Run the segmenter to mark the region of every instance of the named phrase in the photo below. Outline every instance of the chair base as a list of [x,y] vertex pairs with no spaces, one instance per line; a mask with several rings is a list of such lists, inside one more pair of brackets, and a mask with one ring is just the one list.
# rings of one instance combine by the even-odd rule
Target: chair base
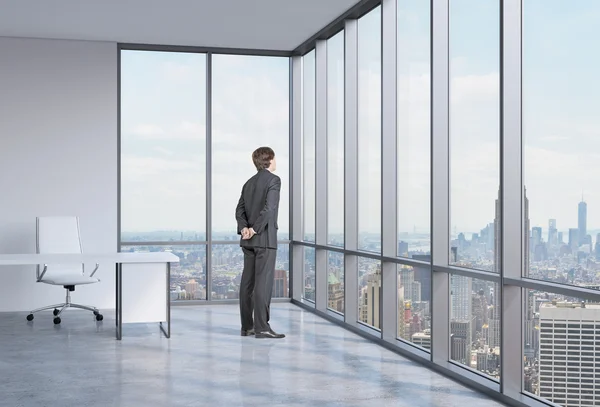
[[72,291],[69,287],[65,287],[66,291],[66,302],[64,303],[56,304],[48,306],[41,307],[31,311],[29,315],[27,315],[27,320],[31,322],[34,318],[33,314],[41,311],[53,309],[54,321],[55,324],[60,324],[61,320],[60,316],[65,309],[70,308],[75,308],[87,310],[92,312],[95,316],[97,321],[103,321],[103,316],[96,307],[73,303],[71,301],[70,291]]

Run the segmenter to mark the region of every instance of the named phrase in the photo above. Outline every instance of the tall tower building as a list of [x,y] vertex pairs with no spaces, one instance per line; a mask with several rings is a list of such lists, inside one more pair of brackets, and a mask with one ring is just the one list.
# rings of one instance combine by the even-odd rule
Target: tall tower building
[[600,359],[600,350],[595,343],[596,333],[600,328],[600,304],[564,303],[545,303],[540,306],[540,349],[539,368],[540,386],[539,395],[552,402],[567,407],[596,406],[600,405],[600,393],[596,392],[597,387],[594,370]]
[[484,325],[488,325],[488,303],[483,288],[478,293],[473,295],[472,300],[472,309],[473,315],[475,319],[474,324],[474,328],[475,332],[481,332]]
[[541,244],[542,240],[542,228],[540,227],[533,227],[532,229],[531,244],[532,242],[531,247],[530,247],[532,251],[535,251],[538,245]]
[[465,321],[472,318],[472,279],[468,277],[454,274],[455,275],[451,275],[451,319],[455,321]]
[[451,321],[451,359],[458,362],[468,365],[470,368],[470,363],[472,344],[472,320],[466,320],[464,321]]
[[569,239],[568,243],[570,247],[573,254],[577,254],[578,249],[580,245],[580,242],[579,229],[574,228],[570,228],[569,231]]
[[587,229],[587,203],[583,201],[583,195],[582,200],[578,206],[578,240],[580,246],[586,243]]
[[474,323],[474,316],[472,310],[472,298],[473,294],[472,283],[472,279],[468,277],[457,275],[451,275],[451,325],[452,329],[451,348],[452,349],[451,356],[453,360],[466,364],[469,364]]
[[416,300],[412,296],[413,291],[414,275],[414,271],[411,266],[401,265],[399,268],[399,284],[404,288],[403,298],[406,300],[412,300],[410,301]]
[[380,328],[380,301],[381,275],[381,266],[378,264],[374,273],[370,273],[367,277],[367,285],[362,288],[359,303],[359,317],[361,321],[376,328]]
[[403,286],[399,284],[398,289],[398,297],[397,310],[398,322],[397,329],[398,327],[397,337],[403,339],[410,340],[411,336],[410,335],[410,331],[407,327],[405,315],[406,308],[406,299],[404,298],[404,294],[405,290]]
[[[344,312],[344,289],[340,280],[335,272],[330,271],[328,275],[328,308],[335,310],[342,313]],[[285,296],[287,296],[287,286],[285,286]]]
[[[367,285],[362,288],[359,301],[359,317],[360,321],[376,328],[381,328],[380,323],[380,301],[382,277],[381,274],[381,265],[377,264],[374,273],[370,273],[367,277]],[[398,319],[398,337],[405,339],[409,339],[411,335],[407,332],[406,325],[405,310],[406,302],[404,296],[405,289],[400,283],[398,286],[398,307],[397,311]]]
[[[414,267],[414,276],[415,280],[421,284],[421,301],[431,302],[431,279],[432,277],[430,269],[425,267]],[[423,255],[416,254],[411,257],[415,260],[419,260],[427,262],[431,262],[431,255],[427,254]],[[415,299],[412,300],[415,301]]]
[[556,219],[549,219],[548,236],[548,244],[552,247],[553,247],[557,246],[558,242],[558,234],[556,226]]
[[490,348],[499,347],[501,340],[501,327],[500,322],[501,308],[501,295],[500,288],[499,284],[493,283],[493,297],[491,302],[492,306],[490,315],[488,323],[488,333],[487,342]]
[[274,275],[274,280],[272,293],[272,297],[279,298],[283,298],[288,297],[288,282],[287,271],[278,269],[280,270],[275,270]]
[[412,266],[408,266],[402,265],[399,269],[399,284],[403,286],[404,290],[403,298],[407,301],[418,302],[422,301],[421,294],[422,289],[420,281],[415,281],[415,270]]

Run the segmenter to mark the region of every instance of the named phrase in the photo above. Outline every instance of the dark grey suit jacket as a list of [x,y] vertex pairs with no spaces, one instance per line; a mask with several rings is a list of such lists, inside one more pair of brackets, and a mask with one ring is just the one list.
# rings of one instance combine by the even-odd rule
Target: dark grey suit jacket
[[247,240],[240,239],[240,246],[245,247],[257,247],[277,249],[278,210],[280,197],[281,181],[278,176],[265,169],[258,172],[244,184],[236,210],[237,229],[237,233],[241,235],[241,230],[246,227],[253,228],[256,233],[251,239]]

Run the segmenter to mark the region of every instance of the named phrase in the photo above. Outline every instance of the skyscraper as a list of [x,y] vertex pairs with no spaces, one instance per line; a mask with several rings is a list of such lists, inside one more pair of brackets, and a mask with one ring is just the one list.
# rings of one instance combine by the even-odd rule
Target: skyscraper
[[[328,308],[343,313],[344,311],[344,289],[341,282],[336,273],[331,271],[328,274]],[[285,291],[287,297],[287,288]]]
[[470,366],[471,351],[472,345],[472,319],[462,321],[451,321],[451,359]]
[[554,247],[558,244],[558,240],[556,224],[556,219],[549,219],[548,238],[548,242],[549,246]]
[[[600,329],[600,305],[596,304],[568,303],[558,303],[554,302],[542,304],[540,308],[540,357],[539,366],[540,388],[540,396],[552,402],[569,407],[592,406],[598,406],[600,402],[600,394],[596,392],[597,386],[594,376],[594,369],[598,364],[600,354],[595,346],[595,330]],[[564,367],[566,358],[568,368]]]
[[474,318],[472,310],[472,298],[473,292],[472,285],[473,279],[469,277],[458,275],[451,275],[451,326],[453,327],[451,343],[452,351],[452,359],[461,363],[469,364],[470,358],[472,335],[473,337]]
[[472,318],[472,278],[460,275],[453,274],[451,277],[451,319],[454,321],[465,321]]
[[569,231],[569,239],[568,243],[571,249],[572,253],[576,254],[580,244],[579,245],[580,240],[579,233],[579,229],[574,228],[570,228]]
[[534,253],[537,247],[537,246],[541,244],[542,240],[542,228],[540,227],[533,227],[532,229],[531,244],[530,250],[531,249]]
[[361,291],[359,301],[359,317],[361,321],[376,328],[380,328],[380,304],[381,272],[381,267],[378,263],[374,272],[367,275],[367,285],[362,288]]
[[580,246],[586,243],[587,229],[587,203],[583,201],[583,196],[581,201],[578,206],[578,240]]
[[276,298],[283,298],[288,297],[288,281],[287,272],[284,270],[278,270],[276,269],[274,273],[274,281],[273,285],[272,296]]
[[[431,279],[432,277],[430,269],[426,267],[415,267],[414,270],[414,280],[420,282],[421,286],[421,301],[431,301]],[[426,262],[431,262],[431,254],[415,254],[411,256],[415,260],[420,260]]]

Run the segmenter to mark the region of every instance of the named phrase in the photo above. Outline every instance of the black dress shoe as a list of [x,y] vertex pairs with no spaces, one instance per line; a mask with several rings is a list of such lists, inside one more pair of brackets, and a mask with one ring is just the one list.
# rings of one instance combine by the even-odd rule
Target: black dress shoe
[[269,338],[276,339],[285,338],[285,335],[283,334],[279,334],[273,331],[274,330],[268,330],[270,331],[265,331],[256,333],[255,337],[258,338]]
[[255,335],[255,333],[254,329],[246,330],[242,329],[241,332],[241,336],[250,336]]

